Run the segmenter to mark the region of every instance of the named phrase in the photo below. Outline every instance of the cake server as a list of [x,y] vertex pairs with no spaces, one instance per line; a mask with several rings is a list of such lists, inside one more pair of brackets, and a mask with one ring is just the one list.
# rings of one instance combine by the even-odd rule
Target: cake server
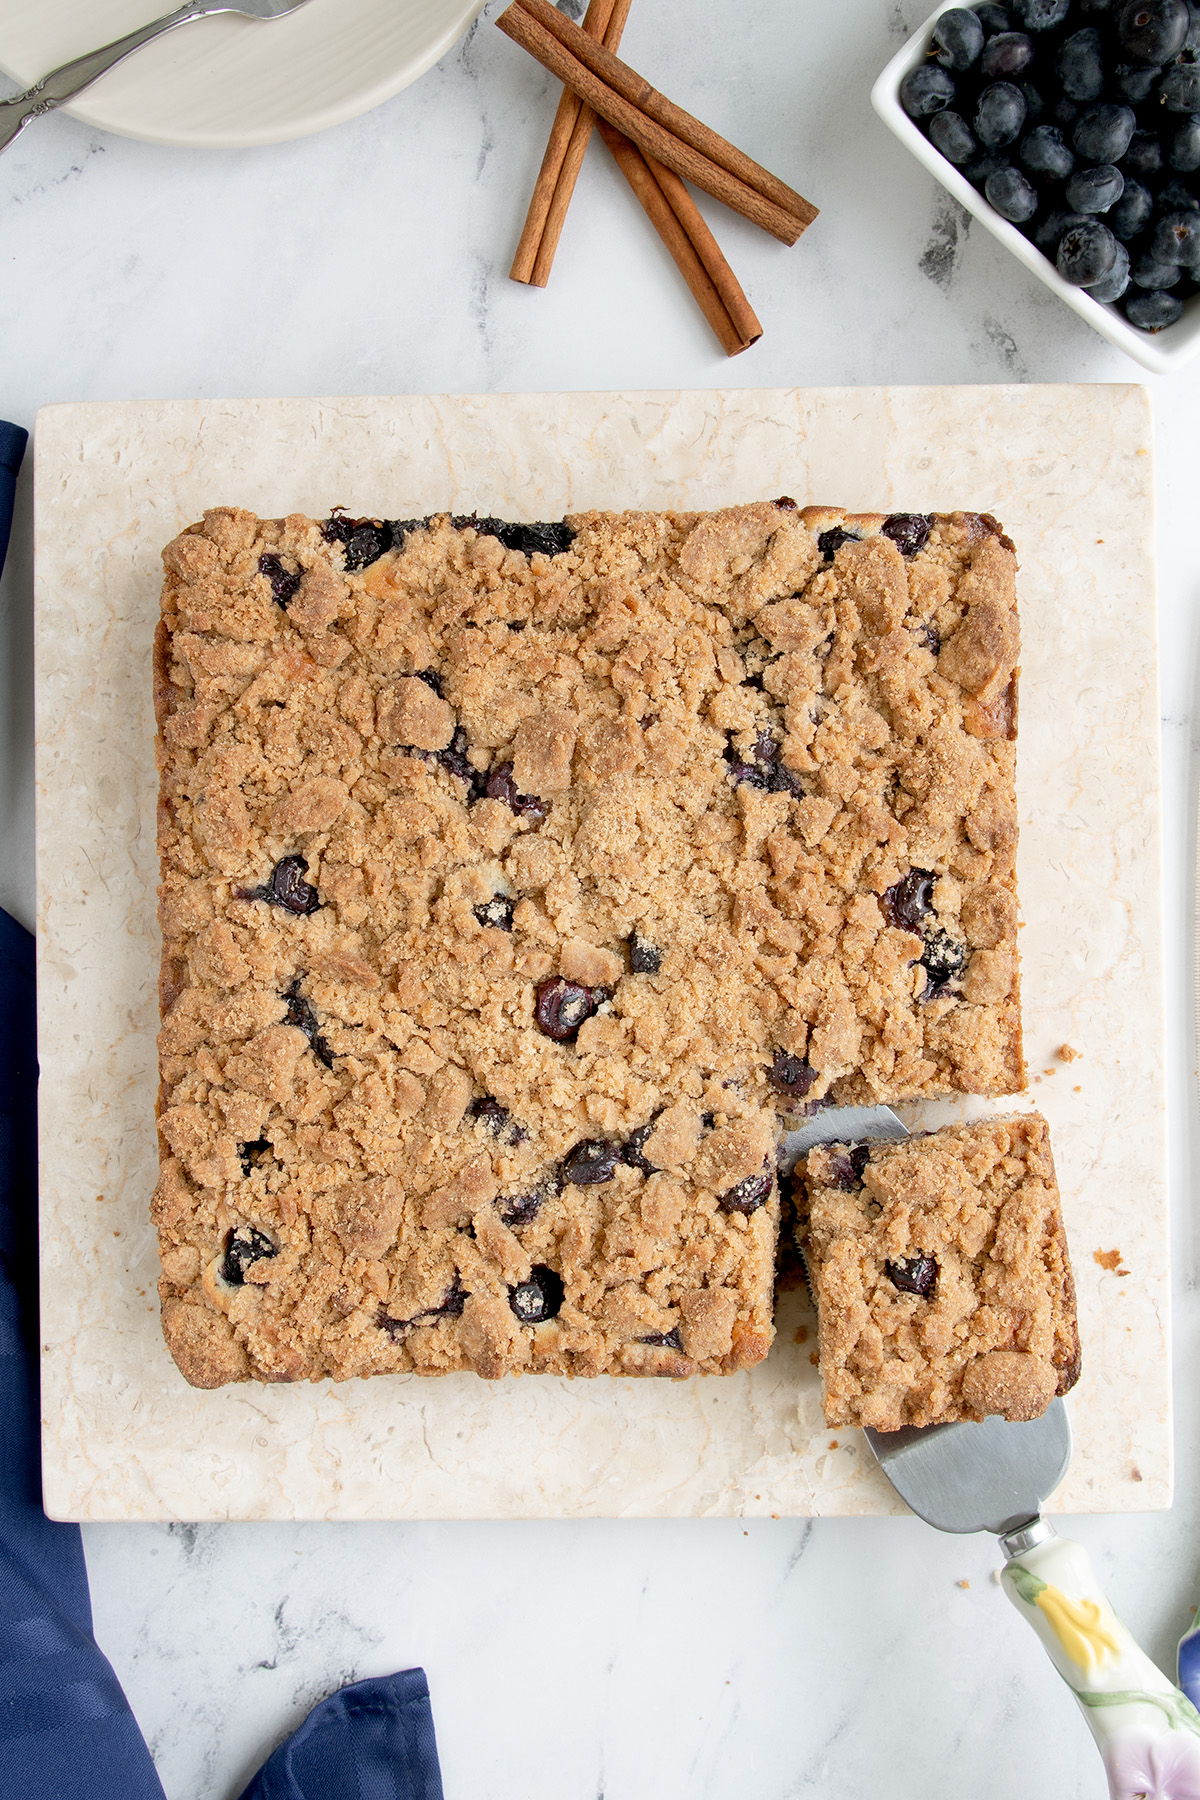
[[[882,1433],[869,1428],[863,1433],[882,1471],[912,1511],[935,1528],[952,1533],[990,1532],[997,1536],[1007,1561],[1000,1580],[1007,1596],[1037,1633],[1053,1664],[1077,1700],[1104,1760],[1111,1800],[1200,1800],[1200,1712],[1142,1651],[1106,1600],[1084,1547],[1059,1535],[1040,1510],[1066,1474],[1071,1454],[1070,1424],[1061,1397],[1039,1419],[1024,1424],[998,1418]],[[817,1115],[785,1140],[789,1164],[819,1143],[900,1140],[910,1134],[890,1107],[835,1110]]]
[[22,94],[0,101],[0,151],[6,149],[29,121],[68,102],[122,60],[151,41],[181,25],[211,14],[230,13],[261,20],[280,18],[298,10],[308,0],[189,0],[172,12],[96,50],[72,60],[47,74]]

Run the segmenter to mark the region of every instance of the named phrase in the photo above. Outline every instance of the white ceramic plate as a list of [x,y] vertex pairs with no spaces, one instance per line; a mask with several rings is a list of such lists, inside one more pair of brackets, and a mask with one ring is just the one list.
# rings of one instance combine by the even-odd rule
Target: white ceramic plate
[[[346,121],[385,101],[421,75],[451,48],[482,9],[484,0],[312,0],[295,15],[269,22],[219,15],[189,23],[139,51],[84,92],[68,111],[88,124],[129,137],[175,146],[250,147],[308,134]],[[0,8],[0,68],[25,87],[68,60],[111,41],[172,10],[172,0],[6,0]]]
[[1146,333],[1131,325],[1114,306],[1103,304],[1061,278],[1053,264],[1011,223],[1002,218],[954,165],[945,159],[904,111],[898,95],[902,79],[923,60],[931,29],[938,16],[960,0],[944,0],[881,73],[872,92],[872,104],[883,121],[937,179],[993,235],[1007,246],[1033,274],[1097,331],[1145,367],[1157,373],[1172,373],[1200,352],[1200,297],[1188,302],[1178,323],[1155,334]]

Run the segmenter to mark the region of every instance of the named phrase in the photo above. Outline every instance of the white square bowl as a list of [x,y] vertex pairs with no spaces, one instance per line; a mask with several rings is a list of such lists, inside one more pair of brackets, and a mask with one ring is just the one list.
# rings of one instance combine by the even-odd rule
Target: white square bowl
[[872,91],[872,105],[882,120],[942,185],[997,239],[1006,245],[1023,264],[1094,329],[1150,371],[1166,374],[1179,369],[1200,351],[1200,296],[1187,304],[1179,322],[1156,333],[1146,333],[1133,326],[1112,306],[1099,302],[1083,290],[1064,281],[1051,261],[1013,224],[1001,217],[955,165],[947,161],[904,110],[898,94],[904,77],[924,60],[932,27],[941,13],[963,0],[944,0],[883,70]]

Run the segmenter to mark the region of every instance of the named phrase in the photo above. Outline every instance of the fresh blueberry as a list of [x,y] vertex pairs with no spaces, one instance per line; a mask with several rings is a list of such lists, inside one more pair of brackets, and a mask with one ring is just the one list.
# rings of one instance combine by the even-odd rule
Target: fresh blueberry
[[1007,158],[1003,153],[987,151],[963,166],[961,172],[977,187],[982,188],[989,176],[1001,168],[1007,166]]
[[619,1146],[607,1140],[585,1140],[575,1146],[564,1160],[561,1170],[565,1179],[577,1185],[592,1185],[612,1181],[621,1158]]
[[301,991],[302,975],[297,975],[289,987],[280,997],[287,1002],[287,1011],[282,1023],[302,1030],[317,1058],[326,1068],[333,1068],[333,1053],[327,1041],[320,1032],[317,1016],[310,1001]]
[[941,14],[934,26],[932,35],[934,44],[937,48],[937,61],[945,68],[959,72],[968,70],[977,61],[984,46],[984,30],[975,13],[967,8],[954,7]]
[[1010,11],[1002,5],[988,3],[975,6],[974,11],[988,37],[1011,30],[1012,23]]
[[1107,218],[1108,225],[1118,239],[1127,242],[1138,235],[1149,223],[1153,212],[1154,202],[1149,190],[1139,182],[1127,179],[1120,199],[1111,209]]
[[1018,137],[1025,122],[1027,110],[1026,101],[1019,88],[1009,82],[1001,81],[985,87],[981,92],[974,119],[975,134],[986,148],[994,150],[1010,144]]
[[1163,168],[1164,158],[1161,142],[1157,136],[1147,131],[1139,129],[1134,132],[1122,162],[1124,173],[1140,181],[1156,175]]
[[926,118],[951,105],[956,95],[955,81],[948,72],[935,63],[925,63],[910,72],[901,83],[900,98],[905,111],[913,118]]
[[941,927],[928,934],[920,961],[927,974],[926,998],[932,998],[961,975],[968,959],[965,946],[957,942]]
[[1152,253],[1155,261],[1193,267],[1200,259],[1200,213],[1189,209],[1172,212],[1159,220],[1152,241]]
[[718,1206],[727,1213],[739,1213],[747,1217],[760,1208],[768,1200],[774,1186],[774,1172],[768,1169],[761,1173],[747,1177],[719,1197]]
[[520,1322],[528,1325],[537,1324],[555,1318],[561,1309],[565,1296],[565,1289],[561,1276],[546,1265],[534,1265],[528,1280],[510,1289],[510,1307]]
[[1103,103],[1085,110],[1075,125],[1072,142],[1077,153],[1088,162],[1119,162],[1126,152],[1136,125],[1136,116],[1130,107],[1111,103]]
[[1131,264],[1128,250],[1123,243],[1118,243],[1116,260],[1112,270],[1099,282],[1094,284],[1087,290],[1094,299],[1104,303],[1112,303],[1119,299],[1128,289],[1131,279]]
[[925,548],[932,526],[932,516],[907,513],[896,513],[888,517],[881,528],[882,534],[888,537],[906,558],[910,558]]
[[269,580],[273,600],[286,610],[288,603],[295,595],[301,584],[302,572],[288,572],[278,554],[266,553],[259,558],[259,571]]
[[987,80],[1010,79],[1019,75],[1032,64],[1035,54],[1034,42],[1026,33],[1006,32],[991,37],[986,44],[980,62],[981,75]]
[[937,1283],[938,1265],[932,1257],[919,1256],[915,1258],[885,1261],[885,1270],[889,1279],[898,1290],[927,1299],[932,1297]]
[[501,765],[487,776],[485,790],[487,797],[502,800],[518,816],[542,819],[547,816],[548,805],[539,797],[523,795],[518,792],[513,775],[513,764],[509,762]]
[[573,1041],[580,1027],[594,1012],[597,1004],[593,990],[557,976],[543,980],[536,989],[535,1018],[540,1029],[555,1041],[562,1043]]
[[1059,274],[1072,285],[1089,287],[1109,273],[1116,262],[1117,240],[1109,229],[1092,216],[1068,227],[1059,240],[1056,261]]
[[1085,222],[1084,216],[1065,210],[1054,210],[1037,226],[1034,236],[1034,240],[1040,249],[1054,261],[1056,257],[1059,243],[1068,230]]
[[1171,167],[1179,172],[1190,173],[1200,168],[1200,114],[1191,114],[1179,126],[1171,138],[1168,149],[1168,160]]
[[482,927],[499,929],[508,932],[512,932],[514,904],[511,899],[503,896],[496,896],[491,900],[473,908],[475,918]]
[[1190,23],[1190,15],[1185,0],[1125,0],[1117,14],[1117,36],[1122,50],[1131,60],[1156,65],[1165,64],[1177,56],[1183,47]]
[[802,1099],[807,1095],[816,1078],[816,1072],[806,1060],[779,1049],[775,1053],[773,1062],[768,1074],[768,1080],[776,1090],[794,1099]]
[[1113,71],[1112,89],[1124,100],[1138,105],[1148,99],[1159,79],[1161,72],[1157,67],[1134,64],[1121,64]]
[[933,905],[932,893],[937,877],[933,872],[914,867],[899,881],[883,893],[881,904],[886,918],[893,927],[921,935],[924,921],[931,912]]
[[1041,92],[1028,81],[1022,78],[1017,81],[1017,85],[1021,92],[1026,104],[1026,113],[1025,124],[1030,127],[1042,121],[1047,111],[1046,103]]
[[1136,328],[1155,333],[1176,323],[1182,314],[1183,304],[1175,295],[1160,290],[1142,292],[1126,300],[1125,315]]
[[1099,99],[1104,89],[1104,75],[1101,33],[1093,27],[1084,27],[1063,40],[1058,50],[1055,65],[1063,93],[1079,103]]
[[1171,112],[1190,113],[1200,110],[1200,63],[1189,63],[1181,61],[1166,72],[1159,87],[1160,102]]
[[1152,252],[1146,252],[1134,267],[1132,279],[1136,286],[1149,290],[1161,290],[1175,287],[1183,276],[1179,264],[1163,262],[1156,259]]
[[1018,22],[1023,29],[1032,32],[1040,32],[1055,29],[1066,20],[1070,6],[1070,0],[1015,0],[1015,11]]
[[1067,179],[1075,168],[1075,156],[1066,143],[1059,128],[1052,125],[1039,125],[1027,134],[1020,146],[1019,154],[1021,162],[1030,173],[1059,181]]
[[936,114],[929,120],[928,135],[930,140],[946,159],[957,166],[966,163],[978,153],[979,146],[968,124],[958,113],[948,110]]
[[629,954],[631,971],[635,973],[657,974],[661,969],[662,952],[655,944],[635,931],[629,939]]
[[244,1284],[246,1268],[258,1260],[275,1257],[278,1253],[277,1246],[262,1231],[252,1227],[240,1227],[228,1232],[220,1273],[223,1279],[229,1285],[239,1286]]
[[1175,178],[1162,187],[1158,195],[1158,208],[1161,215],[1169,211],[1200,211],[1200,201],[1186,182]]
[[983,189],[989,202],[1000,215],[1012,222],[1020,224],[1032,218],[1038,207],[1038,191],[1021,171],[1011,166],[1006,166],[989,176]]
[[1095,214],[1105,212],[1120,199],[1124,188],[1124,177],[1114,164],[1100,164],[1078,170],[1066,184],[1065,195],[1068,205],[1081,214]]

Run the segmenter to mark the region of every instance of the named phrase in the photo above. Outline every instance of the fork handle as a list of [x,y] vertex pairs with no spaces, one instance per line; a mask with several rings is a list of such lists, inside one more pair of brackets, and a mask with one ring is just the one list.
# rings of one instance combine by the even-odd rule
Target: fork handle
[[1104,1760],[1111,1800],[1133,1800],[1153,1794],[1163,1800],[1189,1800],[1200,1791],[1200,1713],[1149,1659],[1114,1614],[1098,1582],[1088,1554],[1080,1544],[1058,1536],[1045,1520],[1000,1539],[1010,1559],[1001,1577],[1005,1593],[1038,1634],[1053,1663],[1078,1702]]
[[8,147],[30,119],[55,109],[71,99],[127,56],[155,38],[179,25],[201,16],[211,8],[201,0],[187,0],[173,12],[103,47],[72,60],[50,72],[22,94],[0,101],[0,152]]

